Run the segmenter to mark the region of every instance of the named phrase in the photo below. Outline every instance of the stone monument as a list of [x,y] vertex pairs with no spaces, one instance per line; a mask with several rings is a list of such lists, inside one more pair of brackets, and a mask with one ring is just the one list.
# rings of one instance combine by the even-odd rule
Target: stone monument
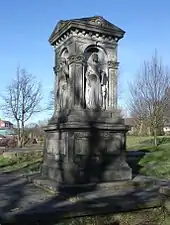
[[125,32],[100,16],[93,17],[61,21],[58,23],[49,39],[50,44],[54,47],[55,53],[55,63],[54,67],[55,79],[55,107],[53,115],[45,129],[46,137],[44,152],[44,158],[41,171],[42,176],[54,181],[63,185],[68,185],[94,183],[109,182],[132,179],[131,169],[126,162],[125,155],[127,126],[124,125],[124,120],[117,114],[117,76],[118,66],[117,55],[118,41],[123,37]]

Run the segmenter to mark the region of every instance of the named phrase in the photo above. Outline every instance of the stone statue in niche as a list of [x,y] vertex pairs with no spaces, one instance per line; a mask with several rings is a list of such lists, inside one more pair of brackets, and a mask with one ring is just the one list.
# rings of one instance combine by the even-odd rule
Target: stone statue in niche
[[108,76],[107,78],[106,73],[104,73],[102,77],[102,83],[101,81],[102,89],[102,109],[105,110],[106,110],[107,106],[107,102],[108,88]]
[[59,86],[60,90],[59,91],[60,104],[60,108],[63,109],[67,107],[68,106],[69,98],[69,90],[70,86],[69,77],[69,68],[66,58],[63,58],[62,56],[60,63],[60,71]]
[[97,53],[93,53],[91,59],[92,57],[92,61],[88,63],[87,68],[86,75],[85,73],[86,83],[85,97],[86,103],[86,107],[93,110],[96,109],[100,108],[101,109],[105,109],[106,107],[107,88],[107,77],[105,72],[103,71],[102,66],[99,61],[99,58]]

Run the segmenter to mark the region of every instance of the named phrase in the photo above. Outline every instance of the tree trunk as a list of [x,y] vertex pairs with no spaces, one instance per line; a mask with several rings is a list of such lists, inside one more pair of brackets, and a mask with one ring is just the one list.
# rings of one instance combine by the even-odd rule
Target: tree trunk
[[22,128],[22,132],[21,137],[22,147],[23,147],[25,143],[24,132],[24,122],[22,120],[22,126],[21,124]]
[[157,140],[157,130],[158,129],[154,128],[154,145],[157,146],[158,145]]
[[17,120],[17,124],[18,136],[18,147],[22,147],[21,134],[21,132],[19,120]]
[[105,224],[104,221],[104,217],[100,216],[97,216],[96,219],[96,225],[104,225]]
[[142,134],[143,126],[143,121],[141,121],[139,129],[139,131],[138,135],[140,136]]
[[149,125],[148,130],[148,135],[151,136],[151,129]]

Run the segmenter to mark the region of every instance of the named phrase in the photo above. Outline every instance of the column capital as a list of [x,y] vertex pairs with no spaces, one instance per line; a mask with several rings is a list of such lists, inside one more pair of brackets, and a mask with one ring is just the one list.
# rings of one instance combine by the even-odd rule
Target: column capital
[[109,62],[108,60],[108,64],[107,62],[109,68],[118,69],[119,64],[120,63],[115,61],[111,60]]
[[53,70],[56,75],[61,69],[62,68],[58,65],[57,65],[53,67]]

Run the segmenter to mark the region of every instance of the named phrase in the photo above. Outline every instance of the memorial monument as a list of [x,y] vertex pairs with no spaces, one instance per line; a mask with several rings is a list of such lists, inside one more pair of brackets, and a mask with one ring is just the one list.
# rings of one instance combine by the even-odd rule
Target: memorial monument
[[55,107],[53,115],[45,129],[46,139],[44,149],[44,158],[41,171],[41,176],[58,183],[64,185],[85,184],[92,183],[111,182],[121,180],[128,180],[132,178],[131,168],[126,162],[125,155],[127,126],[124,125],[124,121],[117,112],[117,78],[118,64],[117,57],[118,41],[124,36],[125,32],[100,16],[69,20],[61,20],[55,28],[49,39],[50,44],[54,47],[55,53],[55,63],[54,67],[55,79]]

